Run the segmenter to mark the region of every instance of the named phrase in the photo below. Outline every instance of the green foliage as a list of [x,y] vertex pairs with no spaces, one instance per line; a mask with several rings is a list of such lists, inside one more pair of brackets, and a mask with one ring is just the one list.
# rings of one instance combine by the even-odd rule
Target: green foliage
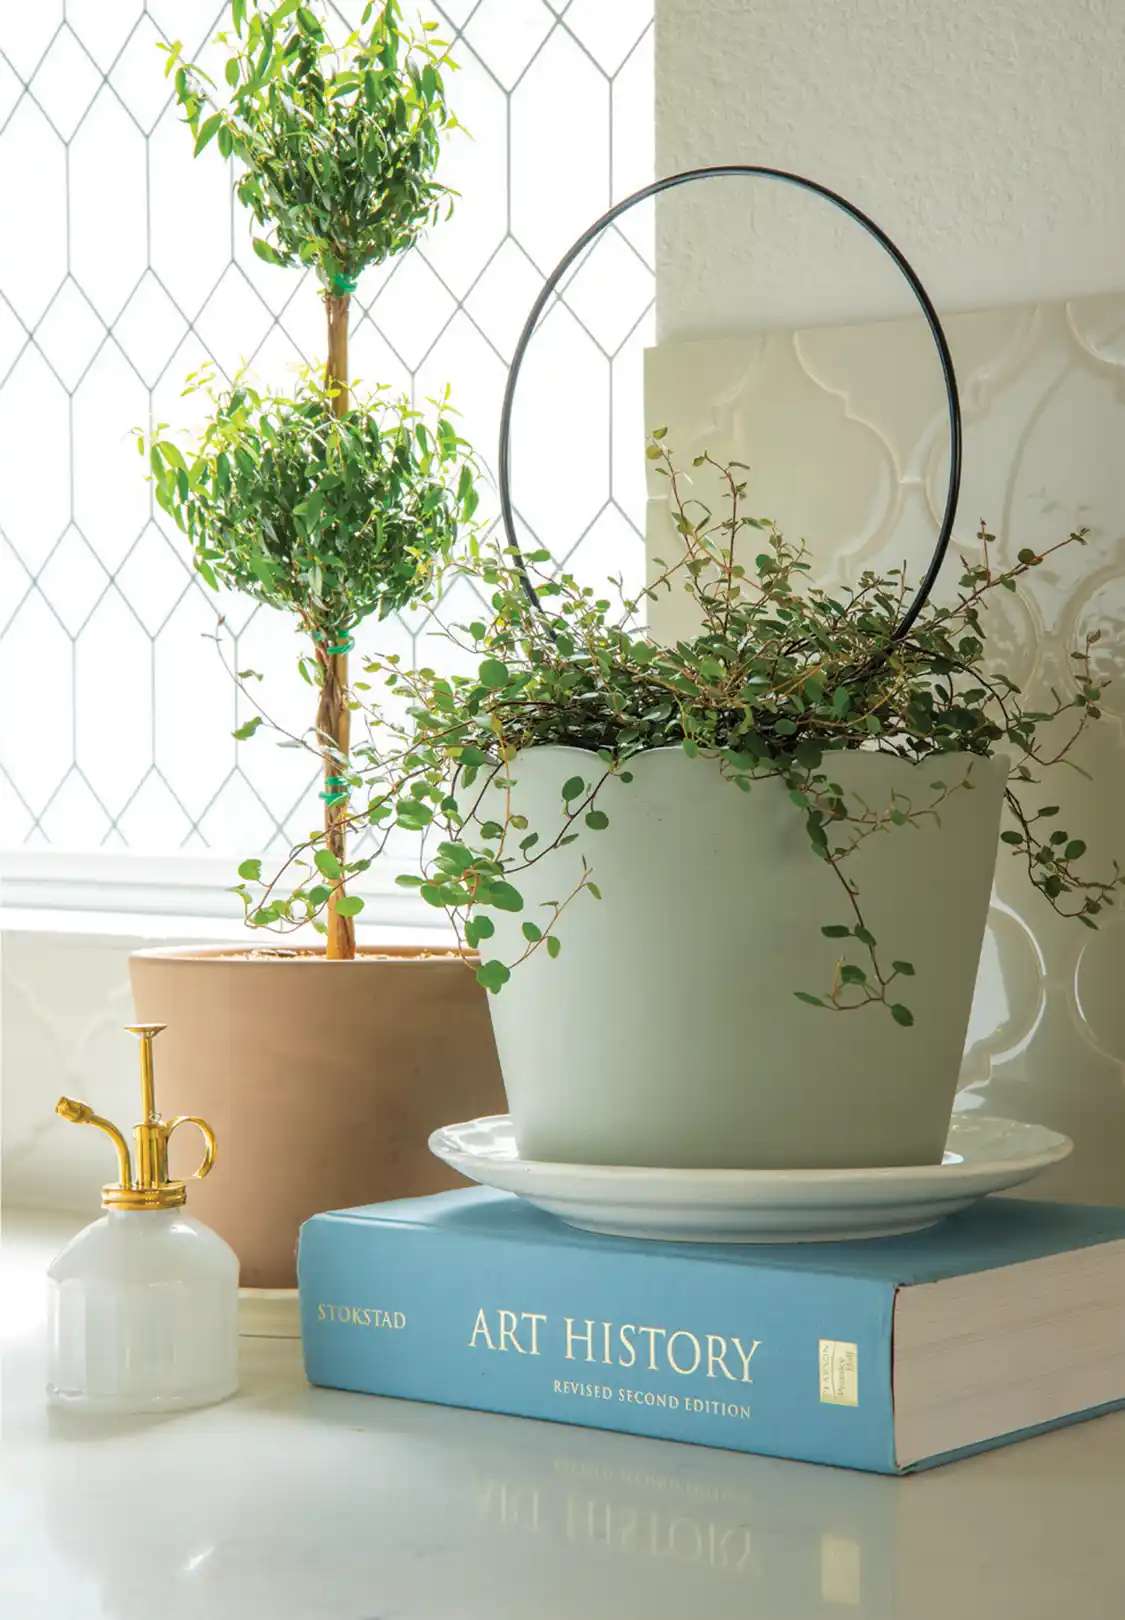
[[241,165],[236,192],[268,235],[255,239],[255,249],[268,263],[314,266],[326,290],[348,291],[362,270],[406,249],[452,194],[434,179],[441,132],[457,125],[445,102],[443,71],[454,66],[428,23],[420,36],[403,27],[398,0],[366,5],[360,28],[337,47],[329,40],[322,20],[311,7],[286,0],[271,6],[232,0],[232,31],[218,37],[230,49],[221,86],[183,57],[181,41],[167,47],[167,68],[199,154],[209,146]]
[[[185,58],[180,41],[161,47],[198,156],[210,146],[234,164],[236,193],[265,233],[253,246],[266,263],[314,267],[324,291],[329,343],[324,386],[307,374],[291,395],[260,393],[241,377],[214,401],[214,416],[190,456],[158,432],[147,445],[157,500],[191,540],[199,573],[213,587],[228,585],[295,614],[314,641],[314,656],[300,658],[299,671],[319,692],[315,728],[284,746],[305,747],[322,759],[326,848],[317,852],[318,878],[306,892],[315,927],[326,930],[318,912],[329,907],[329,957],[354,955],[353,919],[363,903],[344,894],[345,879],[370,862],[346,863],[347,806],[361,782],[349,768],[351,629],[371,613],[384,617],[425,594],[434,568],[476,506],[475,467],[449,418],[448,390],[432,425],[403,401],[349,402],[348,337],[350,295],[362,270],[409,248],[451,193],[434,179],[442,132],[457,125],[445,102],[443,72],[454,65],[428,22],[419,35],[403,27],[399,0],[368,0],[358,29],[336,46],[316,9],[297,0],[230,0],[230,29],[214,41],[228,52],[220,83]],[[247,884],[261,879],[245,862],[237,892],[256,924],[288,926],[295,918],[293,903],[267,889],[256,901]],[[259,714],[233,732],[245,741],[266,721]],[[210,384],[197,374],[186,391]]]
[[[982,599],[1007,588],[1062,546],[1084,542],[1080,532],[997,571],[982,527],[980,562],[964,559],[956,599],[949,605],[928,604],[906,637],[892,639],[911,591],[900,569],[862,575],[855,587],[832,595],[811,584],[804,548],[791,546],[773,525],[748,514],[740,467],[701,457],[722,479],[727,496],[720,514],[683,495],[680,476],[657,433],[648,454],[665,478],[683,554],[616,617],[610,601],[566,575],[551,576],[545,551],[527,557],[541,605],[530,605],[514,557],[474,544],[457,566],[491,603],[492,619],[451,630],[477,673],[448,677],[377,658],[368,667],[409,697],[408,719],[356,754],[369,805],[356,822],[426,831],[418,879],[423,898],[447,910],[468,947],[475,948],[494,933],[489,911],[522,910],[521,872],[581,839],[582,871],[575,887],[522,928],[523,948],[513,961],[486,960],[477,977],[494,994],[534,950],[559,953],[558,918],[581,893],[599,898],[590,860],[609,819],[596,801],[609,777],[630,783],[629,761],[645,750],[674,746],[711,764],[738,792],[766,780],[782,782],[812,849],[838,878],[844,918],[821,923],[820,934],[841,944],[831,984],[820,993],[793,991],[809,1007],[844,1012],[880,1004],[905,1029],[915,1018],[897,996],[916,970],[908,960],[885,962],[847,860],[870,836],[935,820],[947,798],[973,787],[971,756],[1009,755],[1007,843],[1054,909],[1093,927],[1122,878],[1085,876],[1076,867],[1086,843],[1053,825],[1058,806],[1030,807],[1041,773],[1063,761],[1081,732],[1100,717],[1101,684],[1091,672],[1092,635],[1073,653],[1074,685],[1039,712],[1025,707],[1015,682],[986,668]],[[496,819],[508,768],[522,750],[548,743],[587,750],[590,779],[575,775],[561,789],[561,830],[548,835],[508,808]],[[834,782],[833,756],[860,748],[934,766],[920,803],[895,793],[886,805],[869,806]],[[695,636],[664,647],[634,628],[639,606],[677,587],[685,591],[700,629]],[[302,878],[286,903],[292,921],[316,915],[317,902]],[[299,874],[322,860],[314,839],[290,856]],[[754,561],[745,556],[746,538],[758,540]]]
[[[437,560],[447,555],[462,522],[469,521],[477,503],[473,461],[441,404],[431,424],[404,402],[378,397],[336,418],[331,395],[309,374],[290,397],[260,393],[243,380],[214,399],[214,413],[196,449],[186,457],[169,439],[156,438],[148,448],[157,500],[190,539],[200,573],[211,586],[222,583],[298,615],[306,629],[321,639],[343,633],[373,612],[382,618],[420,596]],[[261,721],[254,720],[240,731],[245,736]]]

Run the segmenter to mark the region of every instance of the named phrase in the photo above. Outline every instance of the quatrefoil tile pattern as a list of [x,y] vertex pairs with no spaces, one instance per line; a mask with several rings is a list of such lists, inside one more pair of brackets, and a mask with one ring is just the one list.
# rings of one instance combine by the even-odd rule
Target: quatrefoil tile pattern
[[[1089,528],[1088,545],[1063,552],[988,611],[992,657],[1036,700],[1072,685],[1070,649],[1090,629],[1104,632],[1096,654],[1102,675],[1125,673],[1125,294],[954,315],[945,321],[963,396],[967,453],[952,552],[978,556],[977,523],[986,518],[1001,559],[1013,561],[1019,548],[1043,549],[1076,528]],[[944,398],[930,340],[920,319],[663,345],[646,356],[646,423],[666,423],[681,464],[705,446],[748,463],[753,507],[807,540],[824,582],[852,581],[865,566],[903,562],[917,579],[934,542],[947,476]],[[1035,1183],[1032,1194],[1125,1202],[1125,926],[1120,910],[1094,934],[1056,916],[1028,882],[1018,859],[1002,852],[965,1058],[959,1106],[1041,1121],[1075,1137],[1075,1158]],[[1073,757],[1087,775],[1062,768],[1040,798],[1061,805],[1060,822],[1088,839],[1091,867],[1125,866],[1125,683],[1107,693],[1106,720],[1083,737]],[[648,520],[649,554],[667,556],[672,539],[661,487],[651,479]],[[685,631],[663,600],[655,628],[665,636]]]
[[[215,0],[42,0],[4,8],[0,29],[0,408],[0,682],[8,695],[0,756],[0,847],[256,853],[301,835],[318,819],[313,776],[303,755],[230,737],[248,715],[218,657],[217,633],[231,666],[266,671],[269,713],[297,732],[309,725],[309,692],[296,673],[292,622],[239,597],[216,599],[193,574],[180,537],[155,511],[131,430],[165,422],[174,430],[198,425],[199,406],[180,397],[183,376],[209,359],[224,378],[245,362],[262,382],[284,385],[293,365],[323,356],[322,312],[312,278],[264,265],[250,250],[250,224],[215,153],[197,161],[169,97],[157,41],[178,37],[198,59],[227,13]],[[465,432],[491,470],[507,362],[524,316],[550,267],[590,218],[653,175],[652,0],[452,0],[423,7],[454,47],[450,97],[469,134],[448,140],[441,176],[461,194],[453,215],[399,261],[364,276],[353,305],[352,368],[364,382],[408,390],[419,402],[451,385]],[[529,450],[518,492],[522,532],[547,544],[577,572],[643,571],[641,526],[613,501],[615,447],[572,479],[570,517],[560,526],[556,494]],[[576,292],[553,324],[565,337],[565,375],[586,411],[609,422],[615,364],[652,304],[652,256],[618,238],[603,300],[585,306]],[[434,663],[444,654],[427,613],[379,626],[382,647]],[[522,405],[530,421],[560,390],[547,368],[528,380]],[[358,23],[361,3],[325,4],[332,29]],[[472,602],[451,601],[442,617],[474,617]],[[364,627],[358,650],[372,648],[375,627]]]

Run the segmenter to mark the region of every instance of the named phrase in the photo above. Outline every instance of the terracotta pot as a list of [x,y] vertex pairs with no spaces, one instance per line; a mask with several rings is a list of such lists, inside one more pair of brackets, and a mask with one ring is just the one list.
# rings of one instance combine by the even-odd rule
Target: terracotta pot
[[[166,1023],[156,1048],[159,1107],[165,1115],[199,1114],[213,1126],[220,1146],[215,1174],[191,1188],[191,1211],[225,1237],[241,1258],[243,1287],[282,1288],[295,1286],[295,1247],[300,1223],[317,1211],[440,1191],[462,1182],[428,1153],[427,1138],[437,1126],[503,1110],[505,1103],[484,990],[455,953],[410,948],[361,950],[354,962],[328,962],[320,951],[303,951],[286,956],[176,947],[141,951],[129,960],[137,1021]],[[182,1163],[173,1158],[172,1173],[190,1173],[188,1146]]]

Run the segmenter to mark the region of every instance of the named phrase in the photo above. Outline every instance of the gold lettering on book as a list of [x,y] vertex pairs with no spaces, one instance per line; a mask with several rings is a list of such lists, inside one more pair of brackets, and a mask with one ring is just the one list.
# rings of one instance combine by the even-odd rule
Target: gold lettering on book
[[565,1320],[566,1328],[565,1359],[575,1359],[573,1347],[576,1342],[585,1342],[586,1348],[586,1360],[591,1361],[595,1360],[592,1342],[595,1323],[591,1320],[586,1318],[586,1330],[584,1334],[575,1332],[573,1319],[568,1316]]
[[489,1326],[488,1315],[483,1307],[477,1312],[468,1348],[478,1348],[478,1338],[483,1340],[485,1347],[491,1350],[514,1350],[521,1354],[540,1355],[538,1334],[540,1324],[547,1321],[546,1315],[539,1313],[517,1313],[503,1308],[497,1312],[497,1342],[494,1342]]
[[[699,1367],[702,1355],[700,1343],[694,1335],[684,1330],[679,1330],[671,1335],[667,1341],[667,1353],[669,1364],[674,1371],[682,1375],[687,1376],[695,1372]],[[694,1352],[694,1358],[688,1366],[681,1366],[676,1358],[675,1345],[678,1340],[689,1340]]]
[[762,1341],[712,1333],[698,1335],[690,1330],[583,1318],[563,1317],[561,1334],[550,1326],[546,1313],[519,1312],[504,1307],[493,1311],[481,1306],[476,1313],[467,1348],[538,1356],[544,1353],[544,1341],[550,1336],[565,1360],[659,1373],[668,1370],[686,1378],[695,1375],[745,1384],[753,1383],[749,1367]]
[[396,1330],[403,1330],[407,1324],[407,1317],[400,1311],[392,1311],[378,1307],[362,1307],[354,1305],[341,1305],[326,1303],[317,1303],[317,1320],[345,1325]]
[[558,1397],[610,1401],[671,1411],[749,1420],[752,1414],[750,1405],[696,1396],[681,1395],[665,1391],[602,1384],[559,1379],[553,1379],[552,1391]]

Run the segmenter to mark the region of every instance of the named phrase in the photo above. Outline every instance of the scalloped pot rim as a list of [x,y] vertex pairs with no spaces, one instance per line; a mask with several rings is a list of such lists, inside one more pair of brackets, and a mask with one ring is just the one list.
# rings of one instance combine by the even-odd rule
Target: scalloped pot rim
[[[911,771],[928,771],[940,767],[939,761],[966,763],[978,762],[986,768],[999,761],[1008,777],[1012,770],[1012,756],[1004,749],[985,755],[962,751],[928,755],[920,760],[912,760],[882,749],[862,745],[825,751],[825,761],[834,756],[847,761],[859,759],[884,762],[889,766]],[[686,756],[680,744],[669,744],[656,748],[642,750],[628,757],[623,768],[632,771],[642,768],[642,761],[683,759],[703,765],[717,763],[717,755]],[[600,761],[596,751],[567,744],[546,743],[532,745],[517,752],[514,763],[529,756],[568,758],[578,761]],[[776,778],[776,773],[768,773],[759,780],[766,781]]]
[[[1005,760],[1011,769],[1011,757],[1004,749],[985,755],[964,751],[953,751],[928,755],[920,760],[911,760],[864,742],[855,746],[825,750],[825,755],[855,756],[897,761],[913,768],[929,768],[940,759],[959,760]],[[528,754],[544,755],[548,754],[569,755],[587,759],[599,759],[598,752],[593,749],[581,748],[571,744],[545,743],[538,744],[519,750],[516,757]],[[681,744],[668,744],[655,748],[641,750],[629,757],[625,765],[631,766],[641,759],[662,756],[682,756],[684,752]],[[697,757],[706,762],[719,756],[701,753]]]

